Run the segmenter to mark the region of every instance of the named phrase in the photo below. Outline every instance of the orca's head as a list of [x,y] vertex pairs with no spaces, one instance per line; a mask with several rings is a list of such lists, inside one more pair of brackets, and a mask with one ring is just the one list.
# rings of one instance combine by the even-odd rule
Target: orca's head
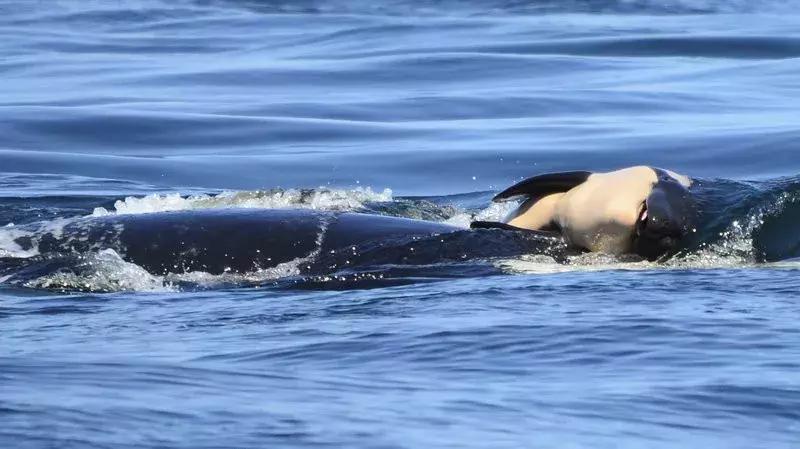
[[644,202],[635,227],[633,245],[633,249],[635,253],[651,261],[673,254],[683,247],[690,233],[695,232],[697,213],[697,206],[688,186],[689,182],[661,169],[654,169],[658,178]]

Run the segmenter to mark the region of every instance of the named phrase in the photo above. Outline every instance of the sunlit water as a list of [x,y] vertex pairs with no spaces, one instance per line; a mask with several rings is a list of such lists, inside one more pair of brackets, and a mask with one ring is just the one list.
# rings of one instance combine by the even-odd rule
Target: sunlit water
[[[800,433],[800,283],[797,279],[800,250],[800,4],[794,1],[407,1],[387,2],[301,1],[61,1],[0,2],[0,406],[0,446],[12,448],[69,447],[146,448],[376,447],[709,448],[796,447]],[[572,255],[565,260],[534,254],[304,277],[302,260],[248,273],[150,273],[107,248],[80,255],[75,270],[19,275],[25,262],[41,256],[23,241],[44,232],[56,234],[80,218],[233,208],[368,212],[467,226],[472,219],[500,220],[514,205],[491,205],[492,193],[527,175],[560,170],[606,170],[636,164],[661,166],[692,176],[707,196],[701,246],[659,264],[602,255]]]

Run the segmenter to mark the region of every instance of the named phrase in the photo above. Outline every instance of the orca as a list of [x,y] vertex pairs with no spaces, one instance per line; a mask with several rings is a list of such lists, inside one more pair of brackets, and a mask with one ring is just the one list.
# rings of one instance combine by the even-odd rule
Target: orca
[[[667,170],[645,166],[637,166],[604,173],[581,171],[542,174],[523,180],[497,194],[492,201],[499,202],[522,199],[521,205],[500,226],[543,231],[559,232],[571,246],[587,251],[607,253],[616,255],[633,253],[652,261],[675,253],[687,235],[696,231],[697,204],[690,190],[693,182],[690,178]],[[492,227],[491,223],[480,222],[472,227]]]
[[290,262],[296,263],[303,274],[325,274],[348,268],[392,264],[432,264],[481,258],[503,257],[532,253],[552,253],[556,258],[566,253],[562,238],[557,234],[519,229],[515,232],[496,230],[475,231],[443,223],[364,213],[320,211],[305,209],[245,209],[227,208],[79,218],[55,230],[51,225],[15,242],[22,248],[38,252],[37,266],[28,271],[41,274],[40,266],[48,268],[72,264],[65,256],[74,257],[112,249],[125,261],[137,264],[152,274],[159,275],[200,271],[212,274],[252,272]]

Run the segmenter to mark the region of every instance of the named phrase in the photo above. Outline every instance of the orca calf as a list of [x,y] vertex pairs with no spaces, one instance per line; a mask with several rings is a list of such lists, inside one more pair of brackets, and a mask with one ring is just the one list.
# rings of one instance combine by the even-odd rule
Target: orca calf
[[[692,179],[667,170],[644,166],[638,166],[605,173],[595,173],[583,171],[543,174],[526,179],[497,194],[492,201],[503,201],[522,198],[524,203],[503,223],[498,223],[498,227],[559,232],[573,247],[587,251],[614,254],[635,253],[649,260],[656,260],[680,250],[688,234],[696,232],[697,204],[691,191]],[[490,222],[480,222],[472,225],[483,228],[495,226]]]

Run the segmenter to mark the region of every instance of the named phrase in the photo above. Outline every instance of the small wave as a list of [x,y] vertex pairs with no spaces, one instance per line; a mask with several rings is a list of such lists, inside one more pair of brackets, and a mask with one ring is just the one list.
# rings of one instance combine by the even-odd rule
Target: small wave
[[211,0],[218,5],[228,5],[243,8],[262,13],[275,14],[287,13],[294,14],[348,14],[371,15],[420,15],[424,16],[455,15],[509,15],[555,13],[617,13],[640,14],[699,14],[765,12],[792,12],[792,8],[797,6],[795,1],[775,0],[541,0],[532,2],[515,0],[481,0],[477,1],[459,0],[400,0],[384,2],[329,0],[315,0],[299,2],[293,2],[281,0],[255,1]]
[[7,258],[29,258],[38,255],[38,250],[35,248],[31,248],[25,249],[18,243],[18,239],[28,237],[32,234],[16,227],[11,223],[3,227],[0,227],[0,257]]
[[700,235],[701,241],[695,250],[683,255],[682,259],[706,265],[714,265],[749,264],[775,261],[800,256],[798,233],[800,225],[800,183],[795,179],[786,179],[766,183],[754,184],[755,188],[728,199],[729,204],[714,211],[719,224],[708,226],[708,230]]
[[[115,202],[111,210],[101,207],[96,207],[88,217],[96,217],[145,214],[172,211],[237,208],[278,209],[294,209],[298,208],[340,212],[368,210],[368,205],[393,203],[392,191],[388,188],[379,192],[373,191],[370,187],[351,189],[331,189],[322,187],[315,189],[274,189],[266,191],[228,191],[217,194],[197,194],[186,196],[179,193],[153,194],[140,197],[130,196]],[[64,227],[81,219],[83,217],[66,217],[45,221],[34,222],[24,226],[16,226],[12,222],[0,228],[0,257],[13,258],[28,258],[40,255],[36,243],[39,237],[48,234],[56,238],[61,238]]]
[[487,207],[476,212],[463,211],[459,211],[451,217],[444,221],[445,223],[466,228],[468,228],[473,221],[502,221],[518,207],[518,204],[514,202],[507,202],[503,203],[492,203]]
[[[226,9],[235,10],[245,10],[261,14],[350,14],[370,16],[403,16],[518,15],[552,13],[677,14],[710,14],[766,12],[796,12],[797,2],[793,0],[541,0],[533,1],[511,0],[393,0],[377,2],[365,0],[188,0],[168,2],[160,0],[150,0],[121,4],[97,1],[85,1],[70,5],[66,2],[59,2],[59,8],[34,9],[38,14],[32,16],[29,9],[22,12],[30,17],[48,19],[63,18],[97,24],[107,27],[131,26],[138,27],[159,25],[166,20],[168,24],[189,16],[196,20],[206,19]],[[9,9],[9,13],[21,13]]]
[[308,265],[316,254],[312,254],[306,257],[299,258],[279,264],[274,267],[263,269],[258,269],[252,272],[242,273],[228,272],[220,274],[214,274],[202,271],[193,271],[182,273],[171,273],[164,276],[165,282],[177,286],[184,286],[190,290],[219,288],[223,286],[259,286],[267,283],[300,275],[303,267]]
[[260,208],[269,209],[306,208],[318,210],[343,211],[362,210],[367,202],[392,202],[392,191],[388,188],[376,193],[370,187],[347,190],[322,188],[315,189],[277,189],[265,191],[231,191],[213,195],[195,195],[184,197],[178,193],[166,194],[154,194],[143,197],[129,197],[115,202],[114,209],[110,211],[102,207],[95,208],[91,216],[98,217],[113,215],[125,215],[187,210],[229,208]]
[[66,271],[60,271],[25,282],[24,286],[31,288],[70,291],[113,292],[131,291],[140,292],[156,292],[175,291],[175,287],[161,277],[153,275],[140,266],[126,261],[114,250],[107,249],[94,253],[86,254],[81,257],[80,263]]
[[72,223],[75,219],[65,218],[58,218],[48,221],[36,222],[34,227],[21,227],[17,226],[12,223],[0,228],[0,257],[9,258],[30,258],[39,255],[39,251],[36,243],[37,237],[44,234],[48,234],[57,238],[62,236],[64,228],[67,224]]
[[494,263],[496,267],[511,274],[551,274],[571,272],[613,271],[617,270],[634,271],[657,270],[713,269],[730,268],[738,269],[765,266],[750,259],[728,254],[716,248],[709,248],[695,252],[671,258],[662,262],[652,262],[644,260],[636,256],[620,256],[596,253],[586,253],[574,256],[568,257],[565,263],[560,263],[547,256],[539,255],[527,255],[517,258],[499,260]]
[[319,247],[306,257],[294,259],[269,268],[258,269],[251,272],[241,273],[229,272],[218,274],[214,274],[202,271],[193,271],[182,273],[171,273],[164,276],[165,281],[172,285],[185,286],[190,290],[219,288],[223,286],[234,286],[238,287],[249,286],[257,287],[271,282],[302,275],[303,268],[310,268],[310,265],[319,254]]
[[548,256],[535,254],[525,255],[518,258],[502,259],[495,262],[495,267],[512,274],[551,274],[580,271],[632,270],[646,270],[659,266],[655,263],[644,261],[637,257],[619,256],[595,253],[587,253],[568,257],[566,263],[561,263]]

